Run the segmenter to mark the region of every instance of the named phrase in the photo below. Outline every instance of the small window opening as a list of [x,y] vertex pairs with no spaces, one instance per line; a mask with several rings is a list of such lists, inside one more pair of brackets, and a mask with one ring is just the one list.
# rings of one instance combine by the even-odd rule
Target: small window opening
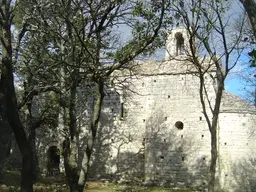
[[164,159],[164,156],[160,156],[161,159]]
[[224,144],[225,145],[227,145],[226,141]]
[[185,157],[182,157],[182,161],[185,161]]
[[167,121],[167,117],[165,117],[165,121]]
[[199,118],[200,122],[202,119],[201,115]]
[[168,100],[170,97],[170,95],[168,95]]
[[156,82],[156,80],[153,81]]
[[181,130],[183,129],[184,125],[181,121],[178,121],[175,123],[175,127]]
[[164,139],[164,142],[166,142],[166,139]]
[[121,110],[120,115],[122,119],[124,116],[124,103],[121,103]]
[[204,138],[204,135],[201,135],[201,138]]
[[175,34],[176,42],[176,56],[180,55],[184,55],[185,54],[184,47],[184,39],[182,33],[179,32]]
[[181,135],[181,138],[183,138],[183,135]]
[[145,122],[145,119],[143,119],[143,122]]
[[114,112],[114,109],[111,109],[112,112]]
[[204,162],[206,158],[204,156],[203,158],[202,158]]

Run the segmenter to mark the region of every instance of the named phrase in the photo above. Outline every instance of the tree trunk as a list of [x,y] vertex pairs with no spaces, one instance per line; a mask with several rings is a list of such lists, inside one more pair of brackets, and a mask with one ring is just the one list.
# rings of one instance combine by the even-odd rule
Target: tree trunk
[[63,144],[63,148],[64,162],[66,177],[67,177],[70,189],[71,192],[75,192],[80,191],[80,187],[78,184],[79,173],[78,160],[78,151],[77,140],[79,139],[78,135],[76,119],[76,104],[77,86],[75,72],[74,72],[73,76],[73,80],[70,91],[68,114],[69,116],[69,123],[68,127],[69,133],[68,132],[69,137],[66,137],[66,138]]
[[77,149],[76,142],[72,141],[70,143],[70,139],[68,138],[67,137],[63,144],[63,150],[64,162],[66,177],[67,177],[70,190],[70,192],[78,192],[80,187],[78,185],[79,172],[78,168],[77,157]]
[[35,128],[31,127],[30,128],[30,132],[28,138],[31,148],[33,157],[33,173],[34,171],[33,175],[35,176],[35,181],[39,181],[41,177],[41,174],[39,164],[37,153],[36,146],[36,132]]
[[[40,125],[42,122],[41,118],[37,120],[33,117],[32,112],[32,106],[33,96],[29,98],[26,105],[27,107],[28,113],[29,111],[27,118],[27,127],[29,128],[28,131],[28,139],[31,147],[33,158],[33,169],[35,177],[35,181],[38,181],[41,177],[40,169],[38,159],[36,147],[36,129],[40,127]],[[28,83],[24,82],[24,97],[26,97],[31,91],[29,87],[30,87],[32,83],[31,82],[32,77],[28,75],[27,79]]]
[[33,192],[33,184],[34,180],[33,171],[33,157],[31,148],[28,140],[25,133],[24,128],[19,117],[17,104],[17,100],[14,85],[13,69],[12,56],[11,31],[11,19],[10,4],[5,3],[7,4],[2,6],[5,8],[5,20],[1,24],[1,34],[0,34],[2,46],[2,58],[1,75],[0,88],[0,92],[3,96],[6,103],[6,112],[8,121],[13,131],[22,156],[22,160],[21,183],[21,192]]
[[103,104],[104,92],[104,85],[103,81],[100,80],[96,82],[96,101],[94,105],[93,115],[92,120],[90,125],[90,129],[87,140],[87,144],[86,149],[82,162],[82,167],[80,172],[78,184],[80,187],[80,188],[79,192],[82,192],[85,186],[88,176],[89,164],[92,153],[95,140],[97,132],[97,128],[100,117],[102,105]]
[[[16,98],[13,81],[13,77],[11,72],[10,74],[10,69],[8,69],[1,73],[1,84],[0,89],[2,90],[4,89],[5,98],[6,98],[7,113],[7,117],[11,127],[13,131],[22,156],[22,161],[21,182],[21,191],[24,192],[33,192],[34,175],[33,174],[33,157],[31,148],[20,119],[19,117]],[[5,62],[3,58],[3,66],[5,67]],[[11,66],[6,67],[8,68]],[[6,63],[9,64],[11,63]]]
[[218,85],[216,95],[215,105],[214,107],[212,120],[212,124],[210,128],[211,140],[211,154],[210,173],[210,177],[208,186],[208,190],[209,192],[213,192],[215,191],[215,187],[216,169],[216,165],[218,156],[217,141],[217,134],[218,120],[220,109],[221,102],[223,90],[224,90],[224,80],[221,79],[223,78],[219,76],[218,79]]
[[216,130],[213,129],[212,133],[211,131],[211,154],[210,171],[210,177],[208,187],[208,191],[210,192],[214,192],[215,186],[216,169],[217,157],[217,137]]
[[256,4],[255,0],[240,0],[244,7],[248,15],[250,22],[251,23],[254,37],[256,40]]
[[8,161],[8,157],[10,153],[12,137],[12,130],[7,120],[6,121],[2,115],[0,110],[0,180],[2,180],[4,176],[4,172],[5,166]]

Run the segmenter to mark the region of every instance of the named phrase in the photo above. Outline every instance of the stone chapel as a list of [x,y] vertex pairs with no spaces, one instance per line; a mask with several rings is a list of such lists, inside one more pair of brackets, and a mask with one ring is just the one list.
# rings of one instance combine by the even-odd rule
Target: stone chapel
[[[194,187],[205,188],[207,184],[207,174],[209,169],[210,155],[210,134],[203,114],[199,96],[199,79],[193,71],[188,71],[190,64],[183,59],[186,55],[185,51],[188,41],[187,31],[182,28],[178,28],[170,31],[166,44],[166,56],[164,61],[138,62],[132,75],[125,71],[118,72],[119,78],[112,80],[122,82],[122,87],[115,83],[107,88],[102,115],[90,171],[92,179],[116,179],[124,181],[134,181],[173,187]],[[229,191],[249,191],[256,188],[256,170],[255,166],[256,160],[256,113],[255,108],[235,95],[224,91],[218,126],[218,148],[217,179],[220,183],[220,187]],[[52,158],[51,151],[61,150],[61,131],[53,131],[48,133],[38,132],[37,135],[46,139],[38,139],[38,153],[41,171],[47,169],[47,159]],[[205,76],[210,96],[214,99],[214,84],[210,77]],[[85,116],[90,113],[82,105],[89,105],[81,90],[78,95],[86,101],[82,102],[80,112]],[[63,171],[63,160],[61,156],[55,157],[57,166]],[[86,126],[86,117],[79,125]],[[178,60],[168,60],[170,55]],[[215,72],[213,68],[211,72],[213,76]]]

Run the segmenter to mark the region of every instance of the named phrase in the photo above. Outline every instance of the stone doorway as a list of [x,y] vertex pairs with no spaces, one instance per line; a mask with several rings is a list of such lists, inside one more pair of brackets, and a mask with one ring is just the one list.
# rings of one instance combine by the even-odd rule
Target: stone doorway
[[60,151],[57,146],[53,146],[49,147],[49,148],[47,152],[47,176],[55,176],[60,174],[60,167],[59,169],[60,161]]

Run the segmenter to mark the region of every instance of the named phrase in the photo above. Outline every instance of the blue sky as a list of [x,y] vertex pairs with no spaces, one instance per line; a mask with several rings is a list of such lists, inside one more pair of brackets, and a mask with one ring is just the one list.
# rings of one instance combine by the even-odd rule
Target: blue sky
[[[248,98],[249,92],[254,92],[256,88],[256,77],[254,76],[256,73],[256,68],[251,68],[250,65],[248,54],[248,50],[246,50],[239,63],[235,66],[227,77],[227,78],[225,82],[225,89],[229,92],[241,97],[242,98],[247,100]],[[252,96],[250,99],[253,100]]]

